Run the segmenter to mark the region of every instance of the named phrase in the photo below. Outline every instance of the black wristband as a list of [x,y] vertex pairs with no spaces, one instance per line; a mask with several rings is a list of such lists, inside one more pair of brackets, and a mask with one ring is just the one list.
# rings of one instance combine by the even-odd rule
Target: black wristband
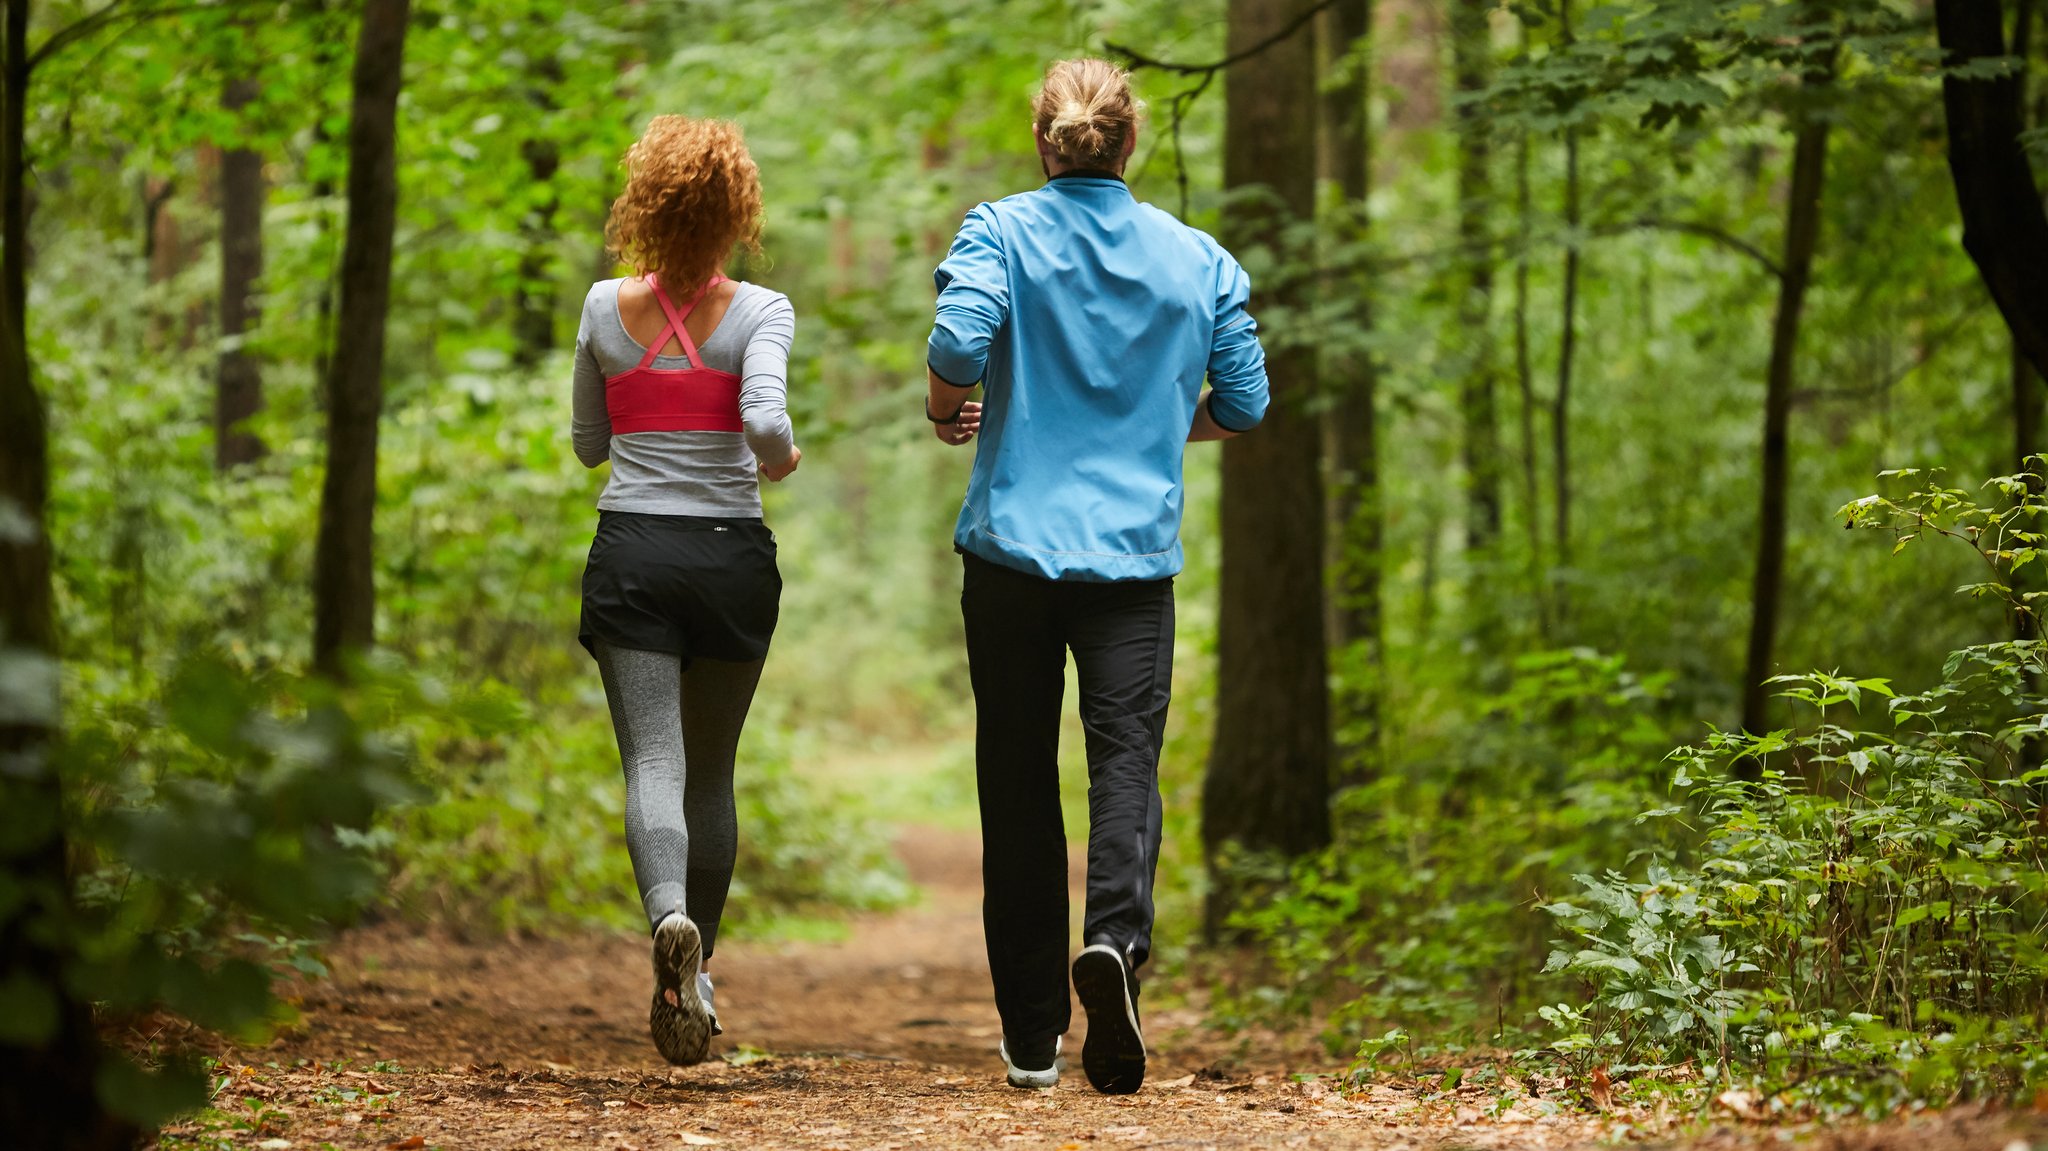
[[932,414],[929,404],[929,397],[925,397],[924,406],[924,415],[929,422],[939,425],[950,425],[959,423],[962,409],[964,410],[964,404],[954,412],[952,416],[944,419],[937,418]]

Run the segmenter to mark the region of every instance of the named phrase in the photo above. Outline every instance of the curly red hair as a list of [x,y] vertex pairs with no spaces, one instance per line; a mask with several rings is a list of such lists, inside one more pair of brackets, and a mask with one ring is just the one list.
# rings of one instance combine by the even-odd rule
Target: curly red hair
[[605,236],[611,252],[642,275],[656,274],[679,291],[690,291],[719,272],[737,246],[757,253],[763,208],[758,169],[735,122],[666,115],[655,117],[621,161],[628,173],[625,189],[612,205]]

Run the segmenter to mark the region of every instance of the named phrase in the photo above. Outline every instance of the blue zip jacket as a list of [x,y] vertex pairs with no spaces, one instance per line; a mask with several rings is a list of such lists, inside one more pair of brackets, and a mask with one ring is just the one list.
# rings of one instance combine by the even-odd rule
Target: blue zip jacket
[[1212,389],[1211,416],[1227,430],[1246,431],[1261,421],[1269,400],[1264,354],[1248,311],[1249,279],[1235,259],[1210,237],[1143,203],[1111,172],[1064,172],[1039,189],[973,208],[935,274],[939,297],[927,362],[941,379],[957,386],[985,385],[983,418],[973,470],[955,533],[958,548],[994,563],[1049,579],[1099,582],[1167,578],[1182,569],[1183,453],[1206,375]]

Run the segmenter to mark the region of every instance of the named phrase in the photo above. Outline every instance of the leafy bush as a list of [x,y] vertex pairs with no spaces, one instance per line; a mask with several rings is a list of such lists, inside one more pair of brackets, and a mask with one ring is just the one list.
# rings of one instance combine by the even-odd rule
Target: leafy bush
[[[1545,969],[1580,977],[1592,993],[1582,1005],[1547,1008],[1559,1050],[1624,1069],[1689,1060],[1766,1083],[1879,1082],[1883,1090],[1833,1093],[1878,1112],[1902,1100],[2028,1093],[2048,1081],[2042,1021],[2048,1006],[2048,828],[2042,821],[2043,648],[2035,638],[1971,646],[1953,653],[1941,682],[1923,694],[1895,696],[1887,681],[1818,674],[1780,677],[1784,695],[1804,705],[1809,720],[1796,729],[1755,735],[1719,733],[1670,757],[1685,804],[1643,812],[1645,821],[1697,820],[1698,830],[1650,853],[1637,880],[1617,871],[1578,876],[1579,894],[1545,907],[1569,933]],[[2039,563],[2039,536],[2027,529],[2048,505],[2023,475],[1991,481],[2002,506],[1984,507],[1962,491],[1930,486],[1895,502],[1874,495],[1844,508],[1849,524],[1893,529],[1901,547],[1930,536],[1962,540],[1983,555],[1991,578],[1962,590],[2003,602],[2028,623],[2038,594],[2017,589],[2024,570]],[[1888,731],[1848,726],[1881,704],[1892,720]],[[1745,783],[1733,771],[1738,763],[1761,764],[1761,780]]]
[[1334,1050],[1348,1050],[1392,1020],[1438,1028],[1471,1026],[1498,1005],[1518,1003],[1529,989],[1523,972],[1541,962],[1547,934],[1524,910],[1576,871],[1623,863],[1637,838],[1615,832],[1643,805],[1660,773],[1643,771],[1667,736],[1650,717],[1662,699],[1667,677],[1632,673],[1621,658],[1580,650],[1535,653],[1516,661],[1507,687],[1484,702],[1457,759],[1449,764],[1419,764],[1342,795],[1337,802],[1335,843],[1283,870],[1265,860],[1237,859],[1254,893],[1228,920],[1260,945],[1271,969],[1260,985],[1225,992],[1224,1018],[1306,1019],[1316,1004],[1339,998],[1323,1034]]

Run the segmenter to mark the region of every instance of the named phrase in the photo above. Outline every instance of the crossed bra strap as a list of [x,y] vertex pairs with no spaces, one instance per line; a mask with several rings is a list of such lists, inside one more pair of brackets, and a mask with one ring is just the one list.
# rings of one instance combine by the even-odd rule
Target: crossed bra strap
[[727,280],[722,274],[714,275],[690,298],[686,305],[679,310],[661,286],[656,276],[651,274],[645,279],[667,318],[667,324],[658,336],[648,344],[646,352],[638,366],[641,370],[650,367],[662,348],[666,345],[671,335],[678,339],[691,366],[700,370],[704,367],[696,345],[686,330],[685,321],[713,287]]

